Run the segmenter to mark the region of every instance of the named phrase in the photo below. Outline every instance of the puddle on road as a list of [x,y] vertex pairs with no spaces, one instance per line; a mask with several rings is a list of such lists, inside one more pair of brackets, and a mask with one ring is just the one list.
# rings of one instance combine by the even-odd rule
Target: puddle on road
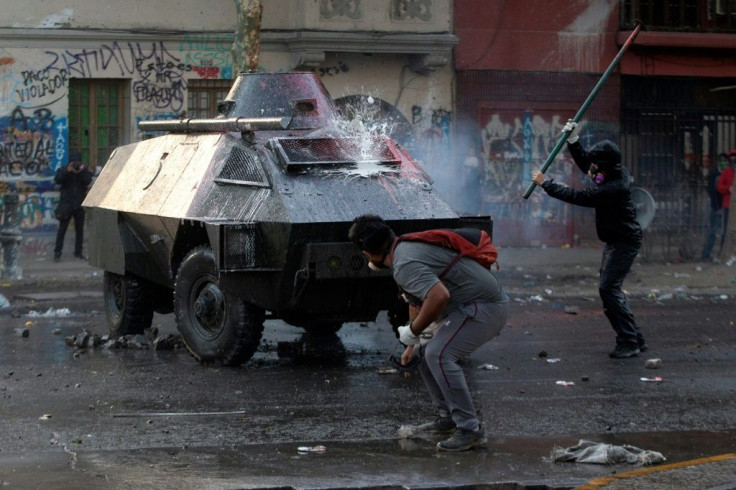
[[[598,478],[637,469],[637,465],[608,465],[547,462],[546,458],[554,446],[578,442],[575,438],[553,437],[523,438],[490,438],[487,447],[461,453],[437,453],[434,447],[436,440],[413,439],[409,440],[315,441],[294,441],[290,443],[262,444],[223,448],[164,448],[130,451],[79,453],[78,468],[94,474],[104,473],[110,483],[145,482],[153,486],[178,480],[193,484],[202,483],[201,488],[222,488],[247,478],[249,485],[266,487],[291,486],[298,482],[300,487],[327,488],[401,485],[420,487],[487,485],[493,482],[540,483],[558,488],[571,488]],[[715,433],[700,432],[620,434],[610,443],[625,443],[660,450],[668,457],[668,464],[731,452],[736,435],[736,430]],[[300,446],[324,445],[325,451],[300,453]],[[607,436],[592,436],[591,440],[611,439]],[[243,471],[243,461],[247,461],[247,472]]]
[[[124,364],[131,362],[149,364],[178,359],[197,364],[184,348],[156,351],[150,348],[125,348],[83,347],[67,345],[67,338],[76,336],[85,331],[100,338],[108,333],[104,314],[95,311],[82,313],[69,311],[64,309],[42,308],[20,317],[8,318],[0,332],[6,339],[0,346],[0,357],[6,364],[25,364],[30,359],[41,365],[71,363],[82,357],[94,363],[93,368],[110,368],[109,363],[115,360]],[[368,368],[385,364],[390,352],[385,348],[394,340],[390,331],[379,332],[375,325],[346,324],[338,334],[315,335],[277,321],[269,321],[261,345],[252,360],[243,367],[258,368],[284,366]],[[154,322],[154,327],[158,329],[158,335],[178,335],[176,328],[169,318],[162,316],[163,322]]]

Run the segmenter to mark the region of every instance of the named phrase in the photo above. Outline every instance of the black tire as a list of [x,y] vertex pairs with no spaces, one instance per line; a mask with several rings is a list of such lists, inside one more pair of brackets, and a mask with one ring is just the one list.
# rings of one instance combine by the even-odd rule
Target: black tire
[[174,306],[178,328],[188,349],[197,360],[203,363],[217,363],[229,366],[237,366],[250,359],[258,347],[262,335],[265,318],[265,310],[232,296],[219,288],[218,273],[213,252],[208,246],[200,246],[191,250],[182,262],[177,275],[174,293]]
[[319,321],[315,322],[310,322],[300,325],[308,334],[315,336],[334,335],[342,328],[343,324],[342,322],[332,321]]
[[105,270],[103,282],[104,303],[110,334],[116,336],[132,334],[139,334],[151,326],[154,310],[150,288],[146,288],[146,282],[131,275],[122,276]]

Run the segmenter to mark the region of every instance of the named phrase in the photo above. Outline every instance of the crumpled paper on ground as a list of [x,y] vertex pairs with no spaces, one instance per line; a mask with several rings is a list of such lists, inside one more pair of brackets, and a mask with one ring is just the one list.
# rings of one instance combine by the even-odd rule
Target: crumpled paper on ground
[[628,464],[645,465],[658,464],[666,461],[666,458],[659,452],[641,449],[633,446],[627,445],[618,446],[610,444],[594,442],[580,439],[576,446],[565,448],[555,447],[552,452],[549,458],[550,462],[571,462],[601,464]]

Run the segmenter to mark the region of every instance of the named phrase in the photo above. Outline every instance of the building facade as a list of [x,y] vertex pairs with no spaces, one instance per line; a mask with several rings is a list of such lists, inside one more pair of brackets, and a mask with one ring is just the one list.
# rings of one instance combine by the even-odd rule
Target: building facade
[[[736,147],[736,2],[725,0],[679,0],[664,2],[637,0],[592,0],[573,2],[470,0],[455,2],[455,29],[460,42],[454,51],[457,82],[456,131],[470,142],[483,171],[472,207],[494,214],[498,243],[510,245],[563,245],[595,240],[591,211],[552,201],[537,189],[527,201],[521,198],[531,179],[531,171],[540,168],[552,149],[566,120],[573,117],[633,30],[635,19],[646,25],[586,111],[581,122],[581,143],[590,144],[605,137],[618,142],[624,154],[624,163],[632,170],[635,186],[647,191],[655,200],[655,217],[646,232],[645,253],[655,258],[689,258],[700,252],[702,231],[707,223],[706,176],[718,154]],[[547,174],[574,186],[586,185],[563,149]]]
[[[16,191],[20,199],[20,227],[24,234],[23,247],[49,248],[49,241],[34,240],[34,232],[54,231],[57,225],[53,212],[59,194],[52,181],[56,168],[66,164],[70,151],[81,151],[88,165],[101,168],[114,148],[144,138],[136,123],[144,120],[215,116],[216,102],[224,98],[235,76],[231,48],[236,27],[236,6],[233,0],[196,1],[187,0],[147,2],[142,0],[122,0],[94,9],[84,0],[51,1],[5,4],[0,34],[0,192]],[[272,72],[302,70],[317,72],[334,99],[352,117],[389,125],[388,131],[420,157],[433,155],[432,162],[442,162],[451,133],[453,94],[452,50],[459,40],[452,33],[452,2],[447,0],[264,0],[259,70]]]

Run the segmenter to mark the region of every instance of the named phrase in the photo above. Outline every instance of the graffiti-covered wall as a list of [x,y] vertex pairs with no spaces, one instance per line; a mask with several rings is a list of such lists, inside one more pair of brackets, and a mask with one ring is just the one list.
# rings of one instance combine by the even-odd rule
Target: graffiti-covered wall
[[58,168],[67,163],[69,151],[69,85],[73,79],[114,79],[123,81],[127,93],[120,105],[127,127],[123,128],[122,144],[142,138],[136,128],[140,120],[178,117],[187,109],[187,84],[189,80],[203,78],[232,79],[232,65],[229,58],[229,41],[185,35],[179,42],[166,42],[158,40],[108,40],[90,41],[81,46],[77,39],[68,46],[40,46],[36,48],[0,49],[0,130],[2,145],[0,149],[0,191],[15,190],[20,194],[21,230],[41,230],[57,226],[52,213],[58,193],[54,188],[53,177]]
[[[194,80],[216,79],[229,80],[234,76],[230,51],[232,35],[203,34],[182,35],[174,39],[149,36],[145,39],[70,39],[64,43],[39,40],[34,48],[0,48],[0,131],[2,135],[0,154],[0,191],[11,189],[19,192],[21,205],[21,229],[25,231],[54,230],[58,224],[52,213],[59,195],[52,180],[56,170],[67,163],[71,132],[69,88],[76,80],[114,80],[123,82],[125,93],[121,106],[126,122],[120,144],[138,141],[144,137],[136,125],[142,120],[178,118],[188,110],[188,88]],[[407,70],[405,55],[386,55],[376,58],[355,54],[333,54],[315,69],[335,99],[380,101],[382,124],[393,125],[401,134],[399,139],[431,172],[437,181],[437,187],[451,196],[457,173],[452,167],[451,120],[452,71],[449,65],[429,75],[419,75]],[[288,53],[266,52],[261,58],[261,71],[288,71],[292,69],[292,58]]]

